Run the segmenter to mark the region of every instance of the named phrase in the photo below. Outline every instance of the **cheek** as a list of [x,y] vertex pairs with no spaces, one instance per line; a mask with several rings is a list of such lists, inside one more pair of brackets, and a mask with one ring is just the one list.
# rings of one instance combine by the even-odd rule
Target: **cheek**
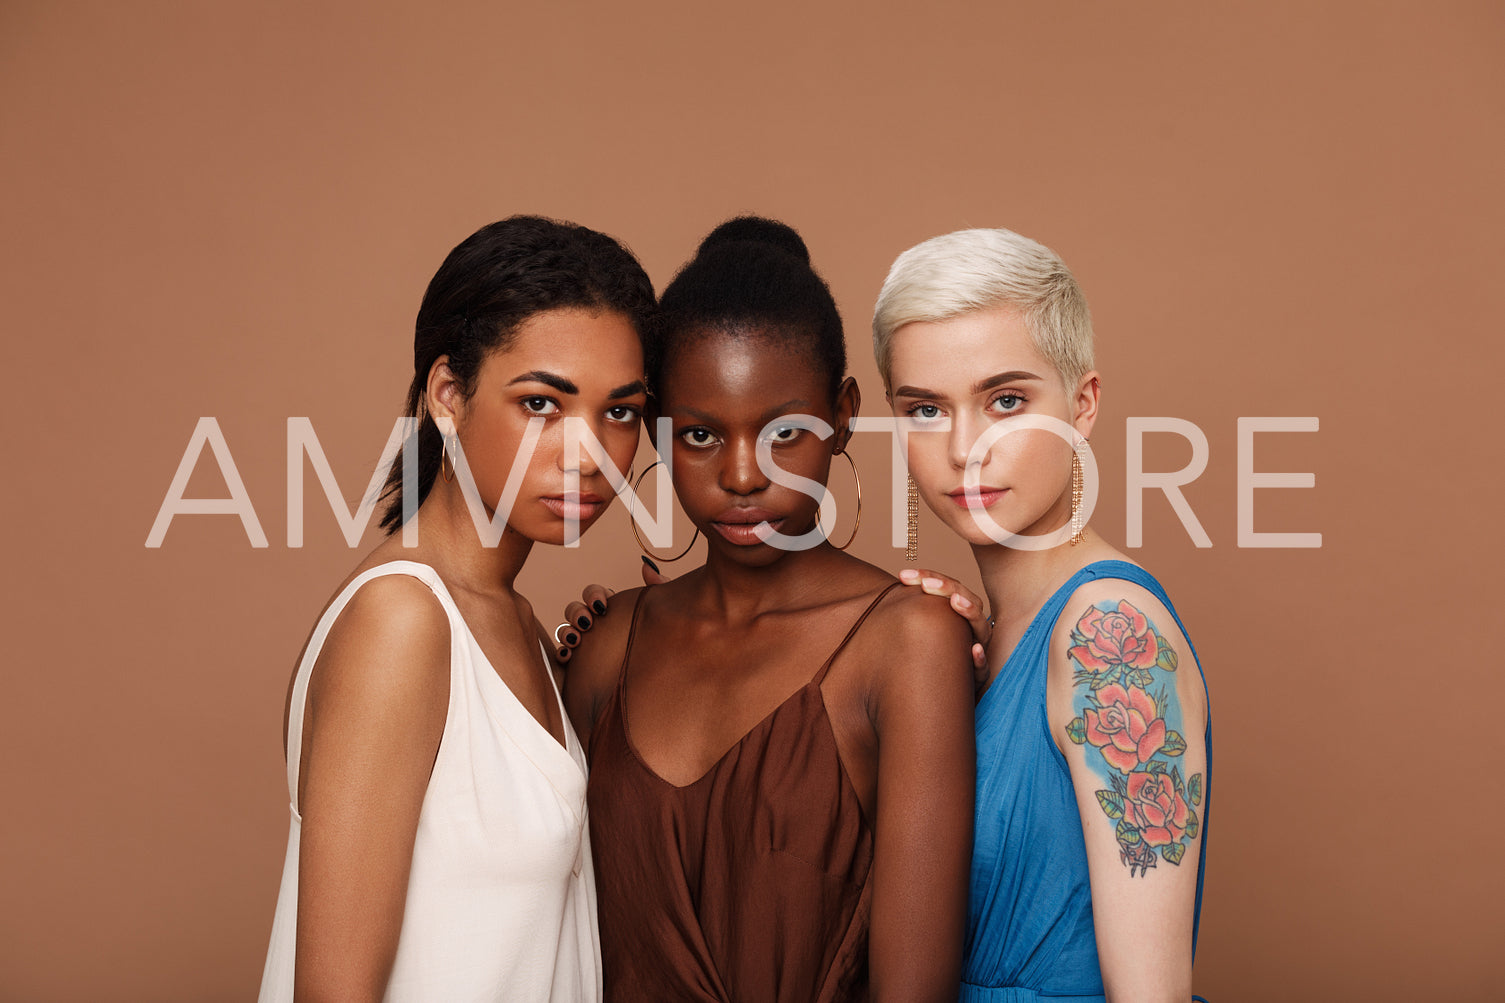
[[613,464],[625,477],[633,463],[640,439],[639,426],[635,424],[626,426],[613,423],[602,429],[602,444]]
[[1023,430],[1003,437],[995,444],[990,455],[990,462],[1007,470],[1017,490],[1054,490],[1061,475],[1069,471],[1070,449],[1060,438],[1048,432],[1033,430]]
[[947,442],[943,435],[923,433],[911,435],[908,443],[907,464],[910,475],[922,492],[941,492],[953,486],[948,481],[958,479],[952,475]]

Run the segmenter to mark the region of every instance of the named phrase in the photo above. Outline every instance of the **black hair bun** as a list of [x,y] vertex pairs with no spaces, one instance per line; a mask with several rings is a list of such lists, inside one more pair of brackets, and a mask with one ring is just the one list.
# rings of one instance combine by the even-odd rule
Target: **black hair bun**
[[697,255],[703,255],[712,249],[735,243],[750,243],[773,246],[794,257],[808,267],[811,261],[808,249],[798,232],[782,222],[762,217],[748,215],[732,218],[719,225],[704,238],[697,250]]

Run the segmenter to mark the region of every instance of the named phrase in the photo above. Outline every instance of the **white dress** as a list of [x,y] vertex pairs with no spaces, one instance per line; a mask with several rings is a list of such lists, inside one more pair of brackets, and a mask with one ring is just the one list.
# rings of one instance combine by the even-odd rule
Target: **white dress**
[[404,573],[428,584],[447,613],[451,632],[450,692],[445,727],[420,814],[398,947],[385,999],[393,1001],[507,1001],[511,1003],[572,1003],[602,999],[601,958],[586,807],[586,757],[566,715],[564,722],[567,746],[562,746],[517,699],[490,665],[437,573],[425,564],[396,560],[361,573],[333,601],[315,629],[296,675],[289,716],[287,762],[291,820],[285,863],[259,998],[263,1002],[292,1000],[301,820],[297,800],[302,725],[309,675],[330,628],[356,590],[375,577]]

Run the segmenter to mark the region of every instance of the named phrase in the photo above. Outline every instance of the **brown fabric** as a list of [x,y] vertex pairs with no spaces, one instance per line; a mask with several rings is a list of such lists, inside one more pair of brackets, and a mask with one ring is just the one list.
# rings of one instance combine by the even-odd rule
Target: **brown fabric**
[[872,833],[841,760],[819,688],[831,664],[892,585],[875,598],[812,679],[759,722],[701,778],[682,788],[664,781],[639,758],[630,740],[622,697],[644,593],[639,597],[616,691],[596,722],[591,736],[588,805],[597,881],[606,1001],[714,1001],[720,1003],[826,1003],[867,1000]]

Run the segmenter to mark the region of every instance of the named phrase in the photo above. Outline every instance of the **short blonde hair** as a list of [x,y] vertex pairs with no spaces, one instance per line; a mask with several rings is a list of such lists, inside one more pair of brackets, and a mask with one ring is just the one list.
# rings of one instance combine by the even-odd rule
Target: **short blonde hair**
[[1093,367],[1093,334],[1088,304],[1071,272],[1055,251],[1007,229],[963,229],[927,240],[902,253],[893,264],[878,297],[873,320],[874,356],[886,387],[890,387],[890,357],[892,333],[909,323],[942,321],[1005,304],[1021,310],[1036,348],[1053,364],[1069,390]]

